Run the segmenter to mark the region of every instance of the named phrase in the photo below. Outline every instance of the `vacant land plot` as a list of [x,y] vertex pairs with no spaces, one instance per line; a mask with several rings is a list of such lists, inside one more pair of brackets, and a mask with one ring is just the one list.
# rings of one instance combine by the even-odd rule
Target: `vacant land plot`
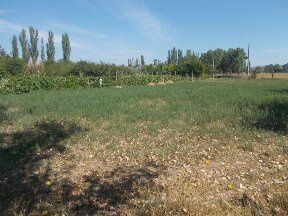
[[[258,78],[267,79],[271,79],[272,77],[272,73],[260,73],[255,76]],[[274,78],[279,79],[288,79],[288,73],[275,73],[274,76]]]
[[288,136],[288,81],[278,80],[220,80],[216,81],[204,81],[166,85],[130,87],[118,89],[114,88],[47,91],[40,91],[19,95],[0,95],[0,214],[23,215],[71,215],[75,214],[82,215],[186,215],[242,215],[285,215],[288,211]]

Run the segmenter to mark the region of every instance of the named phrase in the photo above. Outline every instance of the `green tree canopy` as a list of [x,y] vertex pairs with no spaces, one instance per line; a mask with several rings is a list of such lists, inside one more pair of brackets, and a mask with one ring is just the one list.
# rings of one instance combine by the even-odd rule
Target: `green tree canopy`
[[54,37],[54,33],[51,31],[49,31],[48,34],[48,41],[46,45],[47,61],[50,62],[54,62],[55,60],[55,50]]
[[41,62],[44,63],[46,59],[45,52],[45,48],[43,38],[41,38]]
[[145,56],[141,55],[141,66],[145,66],[145,62],[144,57]]
[[17,39],[17,37],[18,36],[14,35],[12,41],[12,57],[15,58],[19,58],[19,53]]
[[38,39],[39,41],[38,34],[38,30],[33,28],[34,27],[29,27],[30,39],[30,55],[32,59],[33,64],[36,64],[39,54],[38,47]]
[[26,35],[26,30],[24,29],[23,28],[20,34],[19,39],[22,51],[22,59],[26,61],[28,63],[30,59],[30,54],[28,41]]
[[68,62],[70,60],[71,50],[70,42],[69,37],[67,33],[64,33],[62,36],[62,42],[63,58],[64,62]]

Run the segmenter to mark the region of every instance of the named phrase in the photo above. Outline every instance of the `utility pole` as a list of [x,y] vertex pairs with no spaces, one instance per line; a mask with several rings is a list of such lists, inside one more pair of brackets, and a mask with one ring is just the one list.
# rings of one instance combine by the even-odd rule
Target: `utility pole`
[[250,43],[248,46],[248,77],[250,74]]
[[212,51],[212,59],[213,63],[212,61],[213,69],[213,78],[214,80],[215,66],[215,62],[214,51]]

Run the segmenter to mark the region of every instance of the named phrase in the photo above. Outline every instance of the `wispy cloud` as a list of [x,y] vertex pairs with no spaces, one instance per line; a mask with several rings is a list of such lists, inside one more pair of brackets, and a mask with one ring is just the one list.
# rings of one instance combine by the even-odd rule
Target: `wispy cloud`
[[63,31],[68,31],[72,33],[83,34],[88,35],[86,36],[91,36],[99,38],[107,38],[107,35],[88,29],[70,24],[57,21],[53,20],[55,21],[48,21],[44,22],[44,24],[54,29],[57,29]]
[[280,48],[272,48],[274,49],[269,49],[258,51],[259,54],[266,54],[281,53],[288,53],[288,49]]
[[126,63],[128,58],[135,57],[142,55],[146,57],[152,57],[156,55],[154,52],[147,50],[143,49],[139,50],[138,46],[122,38],[119,38],[115,36],[108,35],[104,33],[77,26],[73,24],[66,23],[53,20],[45,22],[46,27],[50,29],[51,28],[64,32],[68,29],[70,34],[79,41],[81,41],[82,46],[77,48],[77,52],[80,56],[81,53],[81,59],[92,59],[90,60],[100,59],[106,62],[121,64]]
[[[86,28],[80,27],[76,25],[59,21],[52,20],[48,21],[41,22],[41,29],[38,28],[39,33],[39,37],[44,39],[46,43],[48,36],[48,30],[53,30],[53,32],[68,32],[73,50],[72,54],[73,54],[75,60],[83,59],[97,61],[101,60],[106,62],[120,64],[126,64],[128,58],[135,57],[143,55],[148,59],[152,59],[156,57],[156,53],[148,49],[148,50],[142,47],[140,48],[138,44],[135,44],[120,36],[110,35],[100,32]],[[13,34],[19,34],[22,29],[28,30],[28,26],[23,25],[18,23],[11,22],[0,18],[0,31],[10,35]],[[61,34],[54,34],[54,40],[60,50],[61,38]]]
[[15,31],[13,32],[18,31],[16,32],[21,31],[22,28],[27,28],[24,26],[19,24],[6,21],[7,20],[0,19],[0,31],[4,32],[7,31]]
[[[4,33],[6,32],[11,33],[11,31],[16,33],[20,33],[21,30],[24,29],[28,30],[28,27],[20,24],[11,22],[1,19],[0,20],[0,31]],[[41,30],[40,28],[39,32],[39,36],[41,39],[42,37],[44,41],[47,41],[48,37],[48,32],[45,30]],[[71,47],[74,48],[78,48],[83,47],[83,44],[80,43],[73,40],[71,40]],[[59,35],[55,34],[54,37],[54,41],[59,44],[61,43],[62,37]]]
[[8,9],[1,9],[0,7],[0,15],[4,14],[8,14],[9,13],[14,12],[14,10]]
[[105,0],[89,1],[81,0],[83,1],[76,0],[81,4],[92,9],[98,9],[105,10],[110,14],[126,22],[131,25],[149,39],[150,39],[159,43],[172,41],[172,39],[167,33],[170,27],[160,19],[148,9],[142,1],[122,0],[111,0],[109,1]]
[[125,17],[130,22],[138,29],[139,29],[142,34],[148,37],[153,40],[161,42],[162,41],[166,41],[164,42],[171,40],[165,32],[168,27],[159,19],[154,15],[153,16],[152,12],[143,5],[137,5],[133,3],[135,2],[129,2],[128,4],[124,3],[122,6],[122,13]]

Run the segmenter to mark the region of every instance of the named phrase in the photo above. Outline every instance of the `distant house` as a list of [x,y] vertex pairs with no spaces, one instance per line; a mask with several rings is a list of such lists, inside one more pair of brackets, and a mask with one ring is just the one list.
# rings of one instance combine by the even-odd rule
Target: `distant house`
[[288,72],[288,63],[282,66],[283,72]]

